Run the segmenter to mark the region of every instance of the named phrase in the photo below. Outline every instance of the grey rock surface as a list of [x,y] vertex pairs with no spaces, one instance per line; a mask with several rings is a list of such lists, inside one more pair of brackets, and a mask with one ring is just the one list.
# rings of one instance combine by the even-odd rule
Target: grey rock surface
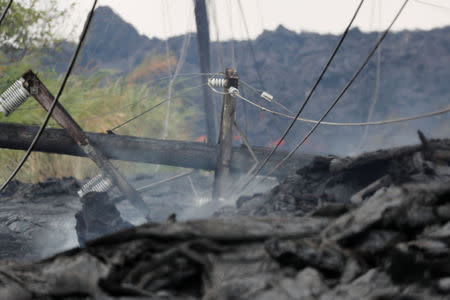
[[[450,154],[447,142],[434,141],[431,148],[413,147],[392,152],[379,152],[345,160],[338,170],[329,171],[329,158],[315,160],[309,167],[310,173],[336,172],[337,176],[324,178],[315,176],[316,195],[340,185],[342,190],[352,191],[345,200],[320,202],[306,211],[302,205],[297,205],[298,213],[285,206],[286,210],[276,208],[288,197],[271,198],[267,196],[288,190],[292,198],[298,188],[297,181],[288,179],[279,187],[254,197],[255,201],[250,211],[260,211],[259,205],[273,210],[263,216],[243,214],[239,208],[250,204],[252,197],[244,198],[232,212],[229,208],[223,217],[177,222],[172,218],[166,223],[149,223],[88,241],[84,248],[75,248],[31,264],[0,260],[0,299],[275,299],[449,299],[450,241],[448,234],[450,217],[447,211],[450,204],[450,179],[447,172],[435,172],[438,165],[440,170],[450,168]],[[352,175],[354,168],[365,168],[375,160],[383,160],[378,177],[389,175],[389,181],[369,192],[363,192],[359,203],[350,203],[351,197],[371,184],[376,178],[364,179],[368,185],[355,184]],[[426,168],[417,167],[417,157],[419,153]],[[357,171],[354,176],[363,176]],[[306,202],[311,201],[302,194]]]

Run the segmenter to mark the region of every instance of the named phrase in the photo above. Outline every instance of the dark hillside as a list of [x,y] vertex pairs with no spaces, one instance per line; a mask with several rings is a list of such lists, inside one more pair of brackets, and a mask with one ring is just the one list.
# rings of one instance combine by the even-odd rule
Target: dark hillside
[[[406,31],[390,33],[381,47],[379,94],[371,120],[379,120],[425,113],[446,107],[449,103],[450,87],[447,83],[450,73],[450,27],[427,31]],[[242,79],[258,88],[264,88],[280,102],[293,111],[298,109],[338,40],[339,36],[305,32],[298,34],[281,26],[274,31],[265,31],[252,43],[255,50],[256,64],[261,71],[263,82],[259,82],[248,41],[230,41],[211,44],[213,72],[223,69],[219,64],[221,52],[225,66],[231,66],[231,47],[234,46],[238,71]],[[165,57],[165,41],[139,35],[137,31],[107,7],[100,7],[97,11],[89,38],[84,48],[82,61],[86,65],[112,69],[125,73],[136,67],[145,57],[158,55]],[[447,114],[436,117],[404,123],[373,127],[368,132],[368,139],[361,142],[365,127],[346,128],[321,126],[310,144],[304,146],[310,151],[334,152],[343,154],[383,147],[410,143],[415,140],[415,130],[421,129],[436,137],[444,137],[450,134]],[[352,29],[303,116],[316,120],[347,82],[366,56],[378,37],[378,33],[364,33],[357,29]],[[375,95],[377,66],[377,54],[326,120],[341,122],[363,122],[367,120],[368,112]],[[238,118],[243,127],[248,124],[249,139],[253,144],[266,145],[281,136],[279,128],[284,129],[289,121],[262,114],[256,108],[248,107],[248,119],[245,123],[243,104],[238,102]],[[181,73],[198,71],[198,62],[196,37],[193,33]],[[172,55],[179,57],[184,36],[169,38],[169,47]],[[298,124],[285,147],[293,144],[311,125]],[[258,101],[258,94],[241,89],[249,97]],[[197,95],[191,97],[191,103],[199,103],[200,90]],[[280,107],[261,101],[265,105],[280,111]],[[197,135],[204,134],[200,127]]]

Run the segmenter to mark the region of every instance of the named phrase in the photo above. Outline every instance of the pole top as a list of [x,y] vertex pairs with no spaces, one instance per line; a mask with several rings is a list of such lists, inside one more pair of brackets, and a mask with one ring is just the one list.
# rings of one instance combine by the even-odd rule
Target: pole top
[[227,89],[231,87],[238,88],[238,83],[239,77],[236,70],[232,68],[226,68],[225,71],[225,77],[227,80],[226,87]]

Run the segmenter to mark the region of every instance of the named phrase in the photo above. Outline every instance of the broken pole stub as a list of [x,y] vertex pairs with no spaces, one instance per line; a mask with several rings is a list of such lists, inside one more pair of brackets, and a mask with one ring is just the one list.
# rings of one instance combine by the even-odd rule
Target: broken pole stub
[[215,177],[213,191],[213,199],[216,201],[226,196],[226,187],[228,187],[231,179],[230,176],[230,167],[232,155],[232,128],[235,120],[236,112],[236,99],[229,91],[230,88],[238,89],[238,78],[236,70],[229,68],[225,69],[225,75],[226,83],[224,89],[225,93],[223,97],[221,120],[219,135],[219,150],[217,163],[215,173]]
[[[149,212],[148,208],[141,196],[112,164],[107,158],[88,138],[81,128],[60,103],[57,103],[52,113],[52,116],[55,121],[66,130],[69,135],[86,154],[90,158],[94,161],[99,168],[104,172],[137,209],[147,217]],[[54,100],[54,96],[51,93],[34,73],[30,69],[22,77],[24,81],[23,85],[47,112],[51,107]]]

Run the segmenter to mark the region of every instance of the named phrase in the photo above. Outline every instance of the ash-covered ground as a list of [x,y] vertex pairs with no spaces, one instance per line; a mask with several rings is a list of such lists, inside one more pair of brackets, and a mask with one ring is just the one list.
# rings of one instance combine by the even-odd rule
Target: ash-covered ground
[[[61,180],[50,178],[43,182],[32,184],[13,181],[0,196],[0,259],[15,259],[27,261],[41,259],[58,252],[79,246],[79,241],[76,229],[77,216],[85,216],[91,228],[90,233],[86,237],[96,237],[117,231],[124,227],[143,224],[147,221],[141,213],[127,201],[113,201],[118,195],[117,190],[113,190],[105,200],[104,195],[92,195],[82,202],[77,193],[84,182],[79,182],[73,178],[65,178]],[[194,172],[169,182],[160,184],[143,194],[144,200],[150,208],[150,213],[149,217],[152,222],[165,222],[170,215],[176,214],[178,220],[185,220],[197,218],[208,218],[223,205],[231,205],[231,202],[212,203],[210,199],[213,174],[209,172]],[[138,188],[161,182],[175,174],[159,174],[152,176],[143,175],[137,176],[132,180],[133,185]],[[275,185],[276,180],[271,180],[263,186],[259,186],[256,190],[266,190]]]
[[[178,200],[154,202],[152,222],[88,241],[84,247],[63,252],[34,263],[26,263],[8,260],[0,261],[0,299],[449,299],[450,291],[450,140],[428,140],[421,136],[421,144],[366,153],[356,157],[317,157],[308,165],[267,192],[239,198],[236,204],[218,208],[211,219],[180,221],[166,216],[175,212],[181,217],[189,204],[185,189]],[[29,247],[40,240],[43,245],[40,249],[48,249],[51,244],[45,241],[53,235],[55,251],[59,246],[77,242],[75,237],[64,236],[65,228],[72,228],[75,223],[73,216],[82,206],[74,193],[77,185],[71,178],[17,189],[13,185],[3,198],[5,210],[1,212],[2,232],[0,236],[2,257],[10,257],[11,249],[17,253],[15,257],[39,258],[43,253],[29,254]],[[111,218],[125,222],[134,217],[130,207],[124,202],[117,206],[120,215],[106,212]],[[20,210],[28,203],[35,207],[36,217],[26,209]],[[45,204],[30,196],[42,193]],[[51,202],[52,209],[44,210]]]

